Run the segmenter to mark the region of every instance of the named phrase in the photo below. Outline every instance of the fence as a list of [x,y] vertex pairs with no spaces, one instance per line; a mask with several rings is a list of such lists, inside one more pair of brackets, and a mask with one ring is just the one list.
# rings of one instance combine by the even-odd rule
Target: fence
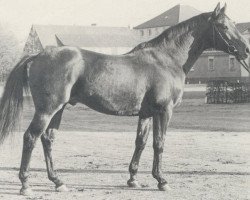
[[207,103],[212,104],[220,104],[227,103],[225,104],[232,103],[241,103],[250,102],[249,84],[250,83],[242,82],[230,82],[222,80],[212,80],[214,81],[210,81],[207,83],[206,92]]

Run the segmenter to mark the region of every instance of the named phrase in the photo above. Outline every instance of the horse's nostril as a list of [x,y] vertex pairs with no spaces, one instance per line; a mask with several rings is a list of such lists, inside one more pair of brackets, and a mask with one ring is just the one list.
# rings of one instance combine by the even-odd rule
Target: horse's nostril
[[250,53],[249,48],[246,48],[246,53]]

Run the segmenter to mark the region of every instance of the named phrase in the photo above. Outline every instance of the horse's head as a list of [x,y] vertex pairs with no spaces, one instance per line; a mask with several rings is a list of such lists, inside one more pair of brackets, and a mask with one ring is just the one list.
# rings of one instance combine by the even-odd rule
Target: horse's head
[[238,61],[244,66],[246,70],[250,73],[250,69],[248,65],[245,61],[245,60],[248,56],[249,52],[249,45],[245,38],[242,35],[237,29],[234,23],[227,17],[225,13],[226,9],[226,5],[222,8],[220,8],[220,4],[218,4],[213,12],[209,18],[210,28],[211,31],[209,31],[211,38],[210,42],[212,43],[212,47],[218,50],[220,50],[228,53],[235,56]]

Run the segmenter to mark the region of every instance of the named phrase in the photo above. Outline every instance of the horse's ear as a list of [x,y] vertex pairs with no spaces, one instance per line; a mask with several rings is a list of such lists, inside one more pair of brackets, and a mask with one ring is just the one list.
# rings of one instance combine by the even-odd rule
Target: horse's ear
[[221,10],[220,7],[220,3],[218,3],[212,14],[212,18],[215,19],[219,16]]
[[221,14],[225,14],[227,6],[226,2],[224,6],[220,11]]

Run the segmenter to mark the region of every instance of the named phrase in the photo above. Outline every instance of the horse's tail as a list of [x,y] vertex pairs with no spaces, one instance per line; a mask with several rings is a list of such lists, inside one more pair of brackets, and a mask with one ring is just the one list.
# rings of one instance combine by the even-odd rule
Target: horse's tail
[[27,64],[36,56],[26,56],[21,59],[21,60],[14,68],[9,75],[4,90],[1,100],[0,105],[0,144],[3,143],[4,139],[12,133],[16,125],[23,107],[23,90],[24,88],[27,92],[28,90],[28,77]]

